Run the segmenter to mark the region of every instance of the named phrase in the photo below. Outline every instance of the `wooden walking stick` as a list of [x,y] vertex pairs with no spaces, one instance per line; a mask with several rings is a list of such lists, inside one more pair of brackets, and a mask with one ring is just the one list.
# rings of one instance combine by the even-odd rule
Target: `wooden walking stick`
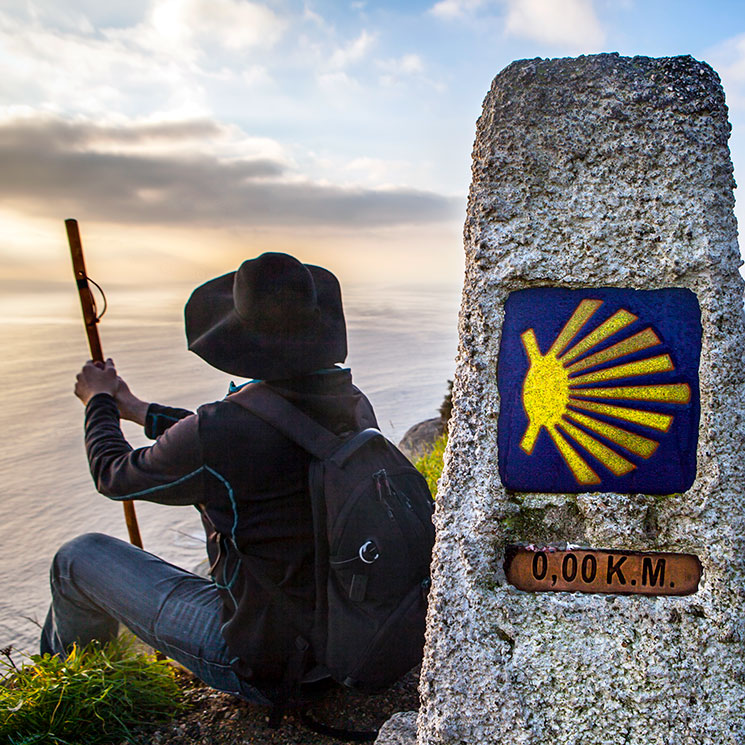
[[[65,222],[75,277],[79,294],[81,306],[92,361],[104,362],[104,359],[97,326],[100,317],[97,313],[93,296],[88,283],[89,279],[86,273],[82,247],[77,220],[68,218]],[[123,500],[123,506],[130,543],[138,547],[143,548],[134,506],[131,500]]]

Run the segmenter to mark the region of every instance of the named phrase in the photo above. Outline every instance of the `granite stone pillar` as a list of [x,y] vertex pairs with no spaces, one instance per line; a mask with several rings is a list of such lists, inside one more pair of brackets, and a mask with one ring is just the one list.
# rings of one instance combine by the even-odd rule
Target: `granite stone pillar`
[[[727,113],[719,78],[711,68],[688,57],[657,59],[599,55],[573,59],[517,61],[496,76],[478,122],[465,233],[466,269],[450,438],[437,504],[437,537],[418,729],[420,745],[488,743],[586,745],[732,745],[745,743],[745,613],[744,554],[745,443],[743,436],[743,283],[740,276]],[[538,584],[533,590],[518,589],[506,576],[506,558],[521,550]],[[685,554],[702,569],[685,595],[674,594],[684,580],[670,555]]]

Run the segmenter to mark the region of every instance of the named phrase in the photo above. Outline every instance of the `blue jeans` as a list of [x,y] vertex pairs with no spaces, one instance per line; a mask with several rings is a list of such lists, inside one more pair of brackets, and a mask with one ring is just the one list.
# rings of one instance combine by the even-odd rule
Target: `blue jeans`
[[74,642],[83,645],[94,639],[104,642],[116,637],[120,622],[149,645],[183,665],[208,685],[255,703],[269,705],[270,701],[259,691],[233,672],[231,665],[235,658],[228,650],[220,632],[222,601],[214,584],[209,580],[176,567],[149,553],[113,537],[90,532],[63,545],[54,558],[50,573],[52,601],[41,635],[41,653],[64,653]]

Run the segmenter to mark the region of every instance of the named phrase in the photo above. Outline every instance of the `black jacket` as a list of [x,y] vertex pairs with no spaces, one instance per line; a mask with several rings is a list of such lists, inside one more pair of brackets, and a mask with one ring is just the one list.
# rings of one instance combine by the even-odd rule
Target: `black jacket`
[[[230,650],[235,654],[234,667],[239,674],[258,683],[280,681],[299,632],[242,565],[241,552],[259,558],[266,572],[307,615],[303,622],[311,622],[315,590],[313,576],[313,534],[307,482],[310,455],[228,397],[221,401],[201,406],[196,413],[154,404],[148,409],[145,432],[157,441],[150,447],[133,450],[122,435],[116,403],[108,394],[99,394],[89,402],[86,412],[86,446],[92,475],[100,492],[114,499],[143,499],[164,504],[197,506],[202,513],[212,577],[223,599],[222,633]],[[337,435],[377,425],[370,402],[352,383],[350,371],[336,368],[297,379],[271,382],[271,387]],[[250,384],[238,394],[250,397]]]

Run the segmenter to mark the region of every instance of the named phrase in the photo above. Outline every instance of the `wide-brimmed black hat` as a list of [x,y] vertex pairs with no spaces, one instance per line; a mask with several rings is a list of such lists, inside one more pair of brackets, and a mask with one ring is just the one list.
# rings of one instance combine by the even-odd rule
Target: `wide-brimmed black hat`
[[237,376],[267,380],[293,377],[331,366],[345,360],[347,352],[346,331],[339,284],[332,273],[320,267],[305,264],[284,253],[265,253],[256,258],[245,261],[238,270],[213,279],[195,289],[185,307],[185,323],[188,348],[214,367]]

